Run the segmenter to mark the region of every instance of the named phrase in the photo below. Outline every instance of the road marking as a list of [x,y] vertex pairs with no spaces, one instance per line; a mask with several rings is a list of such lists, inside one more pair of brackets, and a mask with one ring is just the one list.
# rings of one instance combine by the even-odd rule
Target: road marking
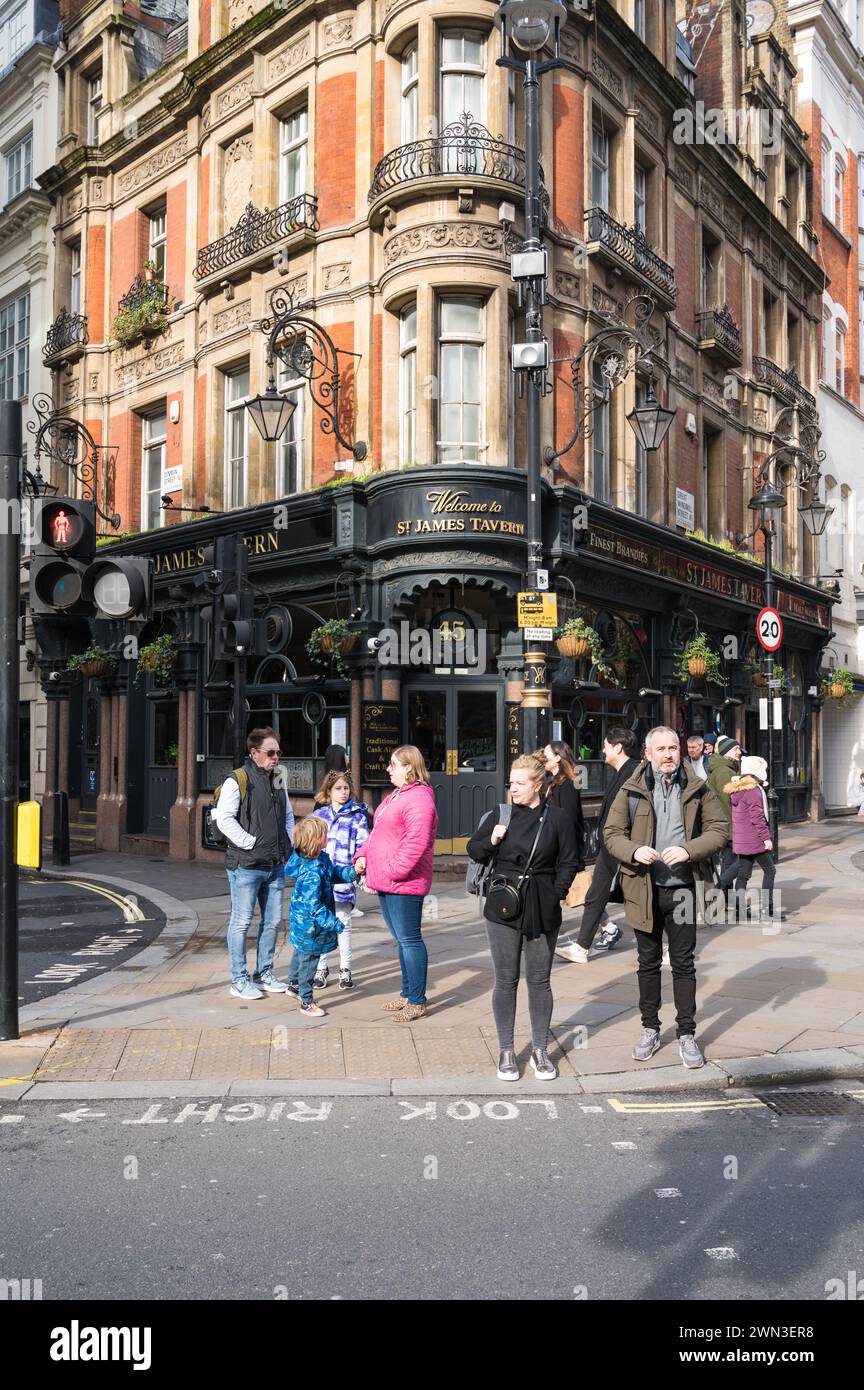
[[63,878],[62,882],[83,888],[105,897],[119,907],[124,916],[124,920],[128,922],[139,922],[147,920],[138,905],[130,899],[103,886],[90,883],[86,881]]
[[711,1258],[717,1260],[737,1260],[738,1257],[733,1247],[716,1247],[712,1248],[707,1248],[703,1251]]
[[0,1124],[14,1124],[23,1121],[25,1117],[22,1115],[5,1115],[0,1117]]
[[629,1141],[620,1141],[614,1142],[613,1140],[612,1147],[617,1150],[621,1151],[636,1150],[636,1144]]
[[69,1112],[60,1112],[59,1117],[71,1122],[82,1122],[87,1119],[102,1118],[107,1118],[106,1112],[96,1112],[90,1110],[85,1106]]
[[620,1113],[632,1114],[637,1113],[689,1113],[707,1110],[731,1110],[745,1108],[766,1108],[761,1100],[755,1097],[743,1097],[739,1099],[681,1101],[677,1102],[623,1102],[611,1097],[607,1101],[613,1109]]
[[681,1191],[675,1187],[669,1188],[655,1189],[655,1195],[659,1198],[672,1198],[681,1196]]

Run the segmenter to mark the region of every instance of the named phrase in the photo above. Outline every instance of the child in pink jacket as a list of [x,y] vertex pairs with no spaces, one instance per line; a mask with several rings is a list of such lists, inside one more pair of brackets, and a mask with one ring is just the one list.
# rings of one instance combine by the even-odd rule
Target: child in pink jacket
[[378,892],[383,918],[396,943],[401,974],[401,995],[382,1006],[399,1023],[410,1023],[425,1015],[428,954],[421,932],[423,902],[431,886],[434,849],[438,820],[434,794],[421,752],[411,744],[395,749],[387,769],[395,789],[377,807],[370,836],[354,861],[358,874],[365,874],[368,889]]
[[741,759],[740,772],[723,789],[730,797],[732,813],[732,849],[738,860],[735,887],[736,895],[747,888],[755,862],[759,864],[763,872],[762,887],[763,893],[767,892],[767,908],[769,916],[773,916],[773,887],[775,879],[775,868],[766,794],[764,788],[767,778],[767,763],[762,757],[746,756]]

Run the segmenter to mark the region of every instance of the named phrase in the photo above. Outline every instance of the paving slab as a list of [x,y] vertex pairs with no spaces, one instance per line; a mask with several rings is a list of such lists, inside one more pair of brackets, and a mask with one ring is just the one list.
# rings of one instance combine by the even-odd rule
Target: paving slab
[[600,1073],[593,1075],[584,1075],[580,1078],[584,1091],[589,1094],[641,1092],[663,1092],[683,1090],[713,1090],[726,1087],[728,1083],[726,1069],[706,1062],[705,1066],[697,1070],[686,1069],[679,1063],[677,1067],[668,1065],[642,1071],[627,1070],[616,1073]]
[[778,1080],[793,1081],[844,1078],[864,1074],[856,1057],[843,1049],[826,1049],[808,1052],[794,1052],[772,1057],[758,1056],[724,1062],[724,1069],[731,1085],[753,1085]]
[[277,1025],[272,1032],[269,1059],[269,1080],[321,1081],[345,1079],[346,1073],[341,1032],[322,1029],[290,1031]]

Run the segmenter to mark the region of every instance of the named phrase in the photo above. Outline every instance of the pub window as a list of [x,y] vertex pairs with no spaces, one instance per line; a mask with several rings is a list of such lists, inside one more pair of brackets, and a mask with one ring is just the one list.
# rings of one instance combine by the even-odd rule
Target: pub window
[[399,392],[400,408],[399,463],[403,468],[416,463],[416,373],[417,351],[417,306],[415,300],[402,309],[399,320],[400,348],[400,371]]
[[246,506],[248,429],[245,402],[249,394],[249,365],[225,374],[225,464],[223,497],[226,509]]
[[438,455],[441,462],[480,462],[485,454],[483,392],[485,340],[484,305],[480,297],[443,297],[439,302],[439,384]]
[[148,259],[154,267],[157,278],[162,281],[165,277],[167,230],[167,220],[166,211],[164,207],[148,215]]
[[307,192],[308,111],[305,106],[279,122],[279,203],[283,204]]
[[141,466],[142,488],[142,530],[149,530],[164,525],[165,514],[161,504],[167,440],[167,421],[164,403],[158,410],[142,417],[142,462]]
[[[286,496],[302,491],[304,486],[305,403],[306,399],[306,380],[298,376],[294,367],[280,360],[278,372],[278,388],[281,394],[292,397],[295,402],[295,409],[277,446],[277,469],[276,490],[277,496]],[[298,340],[298,346],[302,352],[304,340]]]
[[600,361],[595,358],[592,369],[595,405],[592,417],[591,453],[592,463],[592,494],[596,500],[608,502],[610,498],[611,470],[610,466],[611,446],[611,397],[607,379],[603,373]]
[[401,140],[404,145],[419,139],[419,78],[418,43],[414,39],[403,52],[401,60]]

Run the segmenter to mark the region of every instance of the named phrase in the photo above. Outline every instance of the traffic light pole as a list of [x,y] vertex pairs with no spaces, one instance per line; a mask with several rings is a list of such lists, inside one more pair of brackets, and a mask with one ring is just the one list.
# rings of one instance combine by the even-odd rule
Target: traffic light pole
[[19,633],[18,629],[21,549],[21,503],[20,480],[21,452],[21,402],[0,400],[0,500],[5,514],[0,519],[0,1040],[13,1040],[19,1037],[18,1002],[18,881],[15,857],[15,819],[19,788]]
[[53,763],[54,767],[54,788],[52,794],[53,818],[52,841],[52,865],[57,866],[67,866],[71,863],[68,806],[68,793],[61,789],[60,763],[61,751],[61,725],[62,719],[61,700],[59,696],[53,700],[54,715]]

